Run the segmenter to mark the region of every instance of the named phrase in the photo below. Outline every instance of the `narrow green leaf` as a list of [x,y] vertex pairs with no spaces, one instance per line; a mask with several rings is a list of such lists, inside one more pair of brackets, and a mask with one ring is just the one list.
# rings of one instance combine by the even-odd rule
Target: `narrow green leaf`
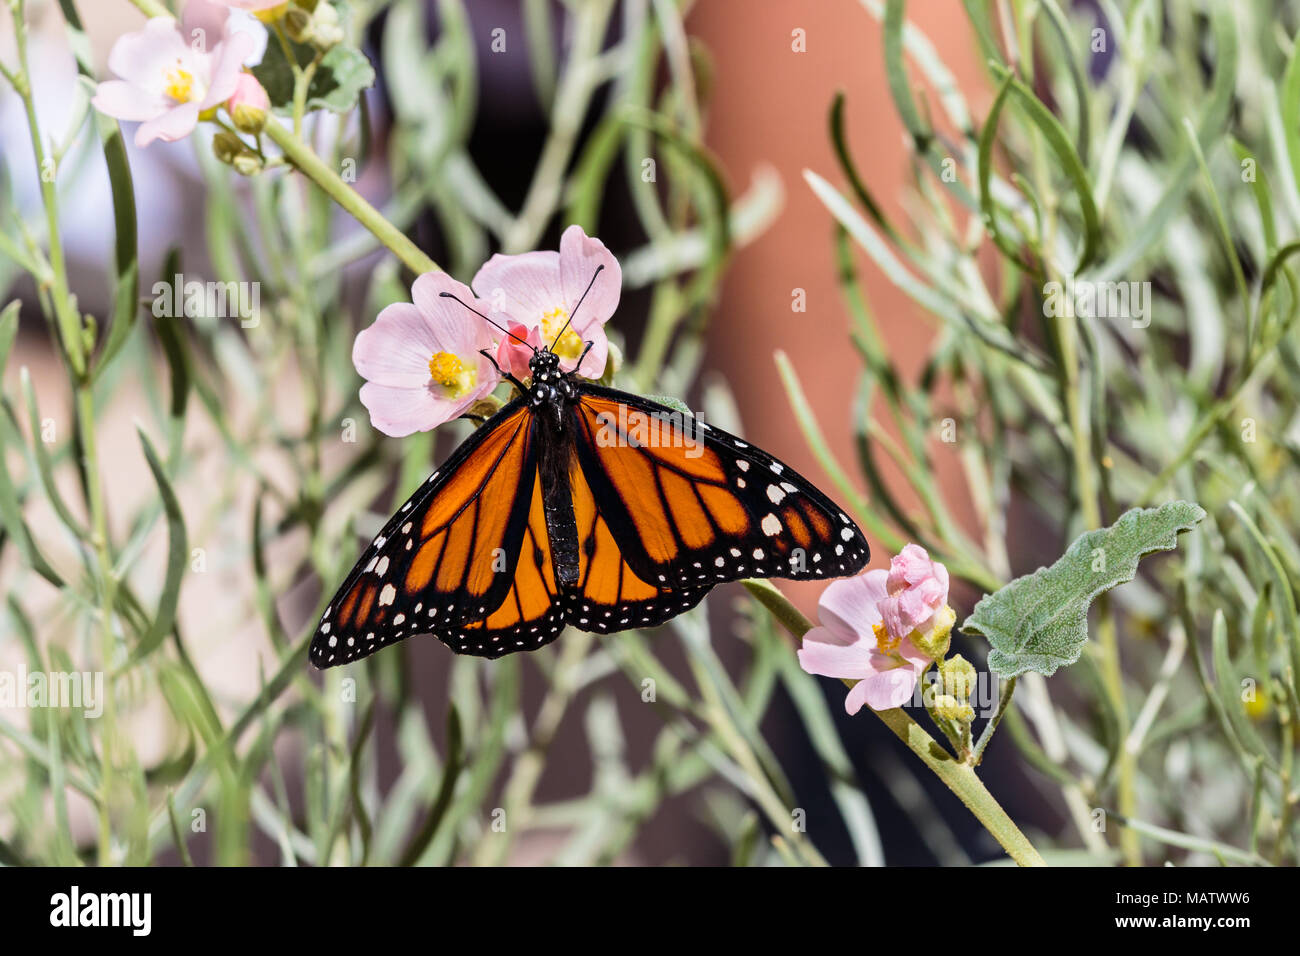
[[[162,316],[153,323],[169,369],[171,398],[169,408],[170,415],[177,420],[183,419],[191,385],[189,358],[183,338],[184,316]],[[166,256],[161,281],[169,287],[183,274],[179,247],[172,247]]]
[[1283,116],[1289,118],[1284,127],[1286,145],[1291,167],[1291,173],[1297,189],[1300,189],[1300,130],[1294,120],[1300,107],[1300,42],[1293,42],[1291,54],[1281,81],[1280,104]]
[[191,867],[195,865],[189,851],[179,819],[177,815],[175,806],[174,793],[169,790],[166,799],[166,805],[174,843],[184,866]]
[[54,465],[47,443],[41,439],[41,420],[34,389],[28,369],[25,365],[20,372],[20,383],[29,414],[29,426],[33,435],[32,448],[42,486],[46,496],[59,518],[68,529],[82,541],[89,541],[89,534],[82,522],[72,514],[57,485],[54,475]]
[[14,300],[4,307],[0,314],[0,374],[2,374],[17,333],[21,309],[21,300]]
[[1227,624],[1222,609],[1216,609],[1211,630],[1211,648],[1218,694],[1225,714],[1232,727],[1237,740],[1254,757],[1276,769],[1276,762],[1249,721],[1244,709],[1238,671],[1230,656],[1227,644]]
[[1003,87],[985,123],[980,139],[980,202],[986,223],[992,231],[996,225],[992,215],[991,174],[991,140],[990,127],[996,128],[996,120],[1007,92],[1015,94],[1026,115],[1037,127],[1058,159],[1078,198],[1083,219],[1083,245],[1073,271],[1078,274],[1094,260],[1100,239],[1100,221],[1087,173],[1069,136],[1056,118],[1028,87],[1015,78],[1014,74],[999,65],[994,65],[995,72],[1003,77]]
[[1228,506],[1243,525],[1251,542],[1262,556],[1264,566],[1272,585],[1270,591],[1279,627],[1279,636],[1295,673],[1300,674],[1300,615],[1297,611],[1294,593],[1287,575],[1276,553],[1252,518],[1237,501],[1229,501]]
[[167,518],[168,532],[168,561],[158,610],[146,634],[139,643],[133,656],[133,661],[139,661],[157,649],[175,622],[182,577],[188,552],[187,535],[179,504],[169,479],[151,443],[143,430],[137,429],[148,465],[157,484]]
[[115,270],[114,303],[107,333],[96,361],[94,373],[98,377],[116,355],[133,329],[140,310],[138,243],[135,191],[120,126],[115,120],[95,112],[95,125],[100,138],[107,167],[114,211],[115,245]]
[[447,722],[447,755],[439,790],[419,831],[407,846],[399,865],[410,866],[417,863],[433,840],[451,804],[458,780],[464,765],[464,743],[459,713],[454,703],[449,706]]
[[998,591],[983,597],[961,627],[965,631],[985,636],[993,647],[987,662],[991,670],[1006,680],[1031,670],[1050,676],[1059,666],[1076,663],[1087,641],[1087,610],[1098,595],[1134,578],[1140,558],[1153,551],[1174,549],[1178,533],[1194,527],[1206,514],[1198,505],[1178,500],[1153,509],[1131,509],[1109,527],[1080,535],[1057,563],[1015,580]]

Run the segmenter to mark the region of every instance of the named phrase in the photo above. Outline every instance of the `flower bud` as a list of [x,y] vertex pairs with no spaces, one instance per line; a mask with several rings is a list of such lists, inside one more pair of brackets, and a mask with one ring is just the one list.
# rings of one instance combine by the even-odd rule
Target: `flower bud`
[[464,414],[486,419],[490,418],[498,412],[501,408],[503,404],[493,396],[489,395],[474,402]]
[[258,80],[251,73],[240,73],[235,90],[227,102],[227,109],[236,128],[242,132],[256,135],[263,130],[270,105],[269,96]]
[[312,18],[312,37],[310,42],[321,50],[327,50],[344,41],[345,35],[336,9],[328,3],[321,2],[316,5]]
[[221,130],[214,136],[213,145],[214,154],[220,162],[231,166],[242,175],[251,176],[261,171],[264,165],[262,158],[234,134],[226,130]]
[[238,137],[226,130],[221,130],[213,137],[213,153],[219,161],[228,165],[232,164],[235,158],[247,147]]
[[913,631],[909,636],[914,646],[932,660],[942,660],[949,647],[951,630],[955,623],[955,613],[950,606],[945,605],[937,611],[924,626]]
[[286,34],[294,43],[305,44],[311,42],[313,21],[311,13],[295,6],[288,8],[283,17],[282,24]]
[[231,164],[236,171],[244,176],[252,176],[262,171],[264,164],[262,158],[256,153],[250,150],[246,150],[236,157]]
[[965,703],[948,694],[940,694],[935,697],[933,710],[936,715],[945,719],[961,723],[971,723],[974,719],[974,712],[969,703]]
[[944,661],[939,668],[939,673],[943,683],[944,691],[962,702],[968,702],[977,680],[977,672],[972,664],[959,654]]

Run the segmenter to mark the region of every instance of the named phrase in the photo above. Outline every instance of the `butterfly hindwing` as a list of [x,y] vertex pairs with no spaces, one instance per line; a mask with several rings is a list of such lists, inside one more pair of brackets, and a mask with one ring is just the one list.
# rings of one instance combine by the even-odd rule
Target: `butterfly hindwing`
[[581,629],[597,633],[609,633],[636,627],[650,627],[661,623],[698,604],[710,588],[670,588],[665,582],[649,583],[633,570],[615,539],[575,455],[570,471],[569,482],[578,537],[579,569],[577,585],[565,591],[569,621]]
[[499,608],[511,590],[537,482],[535,420],[525,404],[518,402],[510,404],[466,439],[449,460],[404,503],[371,544],[326,609],[310,648],[310,659],[320,667],[355,660],[411,634],[451,629],[482,618]]
[[683,413],[633,395],[595,386],[585,386],[575,409],[577,423],[576,454],[596,504],[629,568],[650,585],[673,590],[699,588],[748,577],[831,578],[857,573],[868,561],[867,541],[851,519],[814,486],[787,465],[738,438]]
[[494,658],[514,651],[535,649],[554,640],[563,629],[565,622],[564,608],[556,581],[544,511],[540,475],[533,475],[527,524],[516,557],[510,588],[497,608],[482,620],[469,623],[459,628],[433,630],[436,637],[456,652]]

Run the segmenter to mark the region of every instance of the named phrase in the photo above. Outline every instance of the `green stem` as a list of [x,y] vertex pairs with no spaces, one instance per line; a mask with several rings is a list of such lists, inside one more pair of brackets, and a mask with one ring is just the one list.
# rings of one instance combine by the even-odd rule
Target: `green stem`
[[298,69],[295,64],[295,84],[293,102],[293,127],[294,135],[301,139],[307,96],[313,79],[323,56],[323,51],[318,50],[311,62],[304,69]]
[[172,18],[173,14],[162,4],[156,0],[130,0],[146,17],[152,18],[163,17]]
[[[87,376],[88,346],[83,337],[83,321],[70,292],[66,263],[59,225],[57,169],[47,176],[46,156],[32,92],[26,42],[25,4],[20,0],[11,5],[18,56],[18,70],[8,75],[24,104],[48,229],[49,283],[55,322],[66,359],[75,376],[75,410],[84,458],[88,507],[91,519],[90,544],[95,555],[101,595],[101,667],[111,674],[116,645],[113,623],[116,589],[95,432],[93,388]],[[111,687],[105,695],[101,726],[101,766],[98,805],[98,850],[100,865],[113,864],[110,804],[114,784],[115,696]]]
[[68,284],[65,258],[59,235],[59,220],[57,186],[57,169],[47,157],[40,130],[30,78],[27,50],[27,30],[25,20],[25,3],[19,1],[11,7],[18,58],[17,71],[9,76],[24,105],[46,220],[49,243],[48,259],[51,271],[51,289],[55,324],[70,366],[78,379],[85,375],[87,364],[86,348],[82,336],[82,323],[73,301]]
[[[1017,864],[1024,866],[1045,866],[1045,861],[987,789],[971,765],[959,762],[918,724],[900,709],[873,712],[967,807]],[[743,584],[758,600],[797,640],[814,626],[784,596],[776,587],[766,580],[744,580]]]
[[982,756],[985,749],[1009,708],[1018,677],[1013,677],[1004,684],[997,709],[992,718],[988,721],[976,743],[971,756],[971,764],[977,767],[982,760]]
[[[117,582],[113,570],[113,561],[108,542],[107,514],[101,485],[95,428],[93,388],[88,382],[77,387],[76,399],[87,481],[91,527],[91,540],[96,557],[101,587],[101,666],[111,674],[116,650],[116,641],[112,624]],[[114,774],[115,696],[111,689],[105,695],[102,723],[102,763],[99,805],[99,851],[100,865],[111,865],[112,838],[109,811]]]
[[353,189],[306,144],[273,117],[268,116],[264,132],[282,150],[290,162],[370,231],[379,241],[396,255],[409,269],[417,274],[442,270],[439,266],[357,192]]

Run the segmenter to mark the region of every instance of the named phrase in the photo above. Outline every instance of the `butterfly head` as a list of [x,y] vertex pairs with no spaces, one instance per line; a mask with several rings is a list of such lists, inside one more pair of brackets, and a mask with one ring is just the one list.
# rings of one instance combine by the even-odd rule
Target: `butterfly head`
[[536,407],[547,405],[558,407],[565,401],[574,401],[577,397],[577,390],[572,380],[575,373],[563,371],[560,365],[560,356],[546,348],[538,349],[529,362],[531,377],[531,386],[528,390],[530,401]]
[[529,361],[529,367],[533,381],[559,380],[560,372],[560,358],[556,353],[547,348],[543,348],[536,351]]

